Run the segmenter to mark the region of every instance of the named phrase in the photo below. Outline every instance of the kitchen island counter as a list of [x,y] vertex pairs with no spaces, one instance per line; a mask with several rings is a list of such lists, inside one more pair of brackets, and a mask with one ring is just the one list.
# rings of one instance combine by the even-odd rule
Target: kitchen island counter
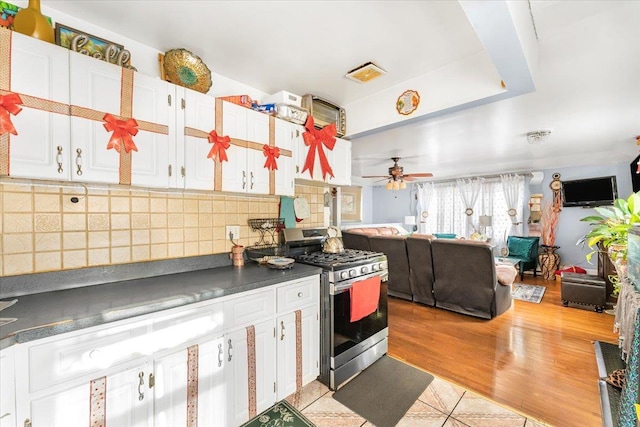
[[22,343],[59,334],[195,303],[249,291],[322,273],[320,268],[296,263],[291,269],[283,270],[272,269],[252,262],[240,268],[228,266],[135,279],[90,286],[17,296],[17,303],[0,312],[1,318],[17,318],[16,321],[0,327],[0,350],[18,343]]

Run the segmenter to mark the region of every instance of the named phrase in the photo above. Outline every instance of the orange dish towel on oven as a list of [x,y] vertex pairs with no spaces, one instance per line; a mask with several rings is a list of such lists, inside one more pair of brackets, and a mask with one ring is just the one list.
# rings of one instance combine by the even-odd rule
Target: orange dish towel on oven
[[350,289],[350,322],[355,322],[367,316],[375,311],[378,307],[380,292],[380,276],[376,276],[364,280],[355,282]]

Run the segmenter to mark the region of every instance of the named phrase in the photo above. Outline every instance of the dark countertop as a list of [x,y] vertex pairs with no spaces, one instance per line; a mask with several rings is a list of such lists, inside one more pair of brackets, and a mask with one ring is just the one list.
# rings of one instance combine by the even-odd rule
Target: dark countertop
[[115,282],[106,284],[13,297],[18,299],[17,303],[0,312],[0,318],[16,318],[19,320],[0,327],[0,349],[41,338],[164,310],[189,304],[244,292],[321,273],[321,268],[296,263],[291,269],[285,270],[272,269],[251,262],[240,268],[229,266]]

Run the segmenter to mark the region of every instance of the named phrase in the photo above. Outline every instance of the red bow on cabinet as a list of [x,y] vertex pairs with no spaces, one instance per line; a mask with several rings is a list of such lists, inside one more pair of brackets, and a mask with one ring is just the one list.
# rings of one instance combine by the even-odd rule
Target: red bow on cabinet
[[337,132],[335,123],[330,124],[319,130],[315,130],[313,117],[309,116],[305,125],[307,131],[303,133],[304,144],[309,147],[309,149],[302,172],[309,170],[312,177],[315,160],[315,155],[317,150],[320,163],[323,179],[325,179],[326,175],[334,176],[332,169],[328,162],[326,155],[323,149],[323,145],[332,151],[336,143],[335,136]]
[[0,135],[6,133],[10,133],[17,136],[17,132],[11,121],[10,114],[17,115],[23,109],[17,105],[22,103],[22,101],[18,94],[14,93],[10,93],[6,95],[0,95]]
[[265,162],[264,167],[270,170],[276,170],[278,169],[277,165],[276,160],[280,155],[280,151],[278,147],[272,147],[266,144],[263,147],[263,153],[266,158]]
[[132,118],[125,120],[120,120],[109,114],[105,114],[103,119],[105,122],[103,125],[107,131],[113,132],[107,146],[107,150],[114,149],[120,153],[123,145],[127,154],[132,150],[137,152],[138,150],[132,138],[134,136],[138,133],[138,124],[136,120]]
[[221,161],[228,161],[226,151],[230,146],[230,140],[229,136],[218,136],[215,130],[212,130],[209,134],[208,138],[210,143],[214,144],[207,156],[207,158],[219,159]]

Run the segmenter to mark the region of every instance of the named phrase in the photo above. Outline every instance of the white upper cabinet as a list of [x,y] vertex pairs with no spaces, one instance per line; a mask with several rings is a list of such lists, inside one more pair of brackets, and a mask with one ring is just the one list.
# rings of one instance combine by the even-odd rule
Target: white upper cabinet
[[298,151],[296,169],[297,173],[296,177],[300,179],[324,182],[334,185],[345,185],[347,186],[351,184],[351,142],[344,139],[336,138],[336,143],[331,151],[326,146],[322,145],[322,149],[333,172],[334,176],[332,177],[327,173],[323,179],[319,151],[315,152],[313,176],[309,169],[304,170],[304,168],[310,147],[305,145],[302,135],[295,143]]
[[[295,174],[295,147],[296,135],[301,135],[299,131],[300,126],[280,119],[275,118],[275,146],[280,149],[280,156],[277,160],[277,164],[278,168],[275,172],[275,194],[289,196],[293,196],[295,192],[294,178]],[[291,155],[285,155],[284,150],[285,150]]]
[[[169,187],[169,165],[174,163],[174,152],[170,148],[175,140],[175,111],[169,104],[170,84],[161,80],[152,78],[94,58],[70,52],[70,78],[72,82],[70,89],[71,115],[71,139],[74,163],[72,179],[82,181],[108,183],[117,183],[151,187]],[[105,128],[107,113],[115,118],[125,120],[132,118],[138,122],[137,133],[128,129],[122,133],[135,144],[127,154],[124,146],[119,153],[114,149],[107,149],[114,132]]]
[[351,185],[351,141],[337,138],[335,146],[328,156],[334,175],[333,177],[327,177],[328,184],[347,186]]
[[[215,129],[216,121],[216,101],[213,97],[188,89],[184,89],[185,110],[183,115],[179,111],[178,116],[184,116],[184,147],[180,142],[180,135],[178,135],[177,154],[179,158],[182,152],[184,163],[178,162],[178,166],[184,165],[184,187],[192,189],[214,190],[214,182],[216,163],[213,158],[207,157],[213,146],[209,141],[208,134]],[[181,98],[177,96],[177,101],[181,103]],[[177,187],[183,187],[179,183]]]
[[219,136],[228,136],[233,140],[226,152],[229,161],[222,161],[222,191],[245,192],[256,194],[269,194],[269,171],[263,167],[265,159],[262,150],[262,146],[269,143],[269,116],[225,101],[222,108],[222,129]]
[[18,135],[6,133],[0,136],[0,157],[4,163],[0,165],[0,175],[28,178],[66,180],[70,177],[69,152],[69,118],[68,114],[69,88],[68,50],[42,41],[0,28],[0,51],[9,55],[0,59],[0,90],[5,90],[18,95],[22,102],[22,111],[9,117]]

